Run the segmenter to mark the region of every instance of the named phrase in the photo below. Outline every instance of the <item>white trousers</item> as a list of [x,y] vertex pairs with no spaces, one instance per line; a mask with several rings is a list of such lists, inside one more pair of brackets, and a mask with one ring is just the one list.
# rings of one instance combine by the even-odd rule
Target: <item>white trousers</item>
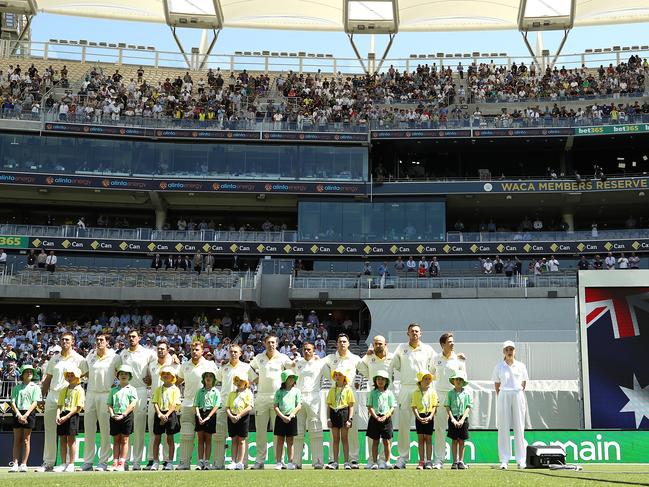
[[227,414],[224,408],[220,408],[216,414],[216,429],[215,433],[212,437],[213,464],[218,467],[223,467],[225,463],[225,446],[228,435],[227,426]]
[[194,447],[195,429],[195,408],[192,406],[184,406],[181,408],[180,429],[180,443],[179,464],[189,467],[190,466]]
[[402,385],[398,397],[398,423],[399,427],[398,434],[398,444],[399,458],[408,463],[410,460],[410,433],[413,423],[414,414],[413,416],[411,405],[412,395],[418,386],[415,385]]
[[133,413],[134,415],[133,419],[134,423],[132,444],[130,449],[131,453],[130,457],[133,464],[138,464],[143,460],[145,441],[145,435],[147,419],[147,388],[136,388],[138,398],[136,407]]
[[[153,452],[154,436],[154,429],[155,407],[151,402],[148,406],[147,418],[149,437],[147,452],[147,460],[150,461],[155,460],[159,460],[159,452]],[[163,449],[163,460],[169,459],[169,449],[167,443],[167,435],[163,434],[161,437],[161,445]],[[175,459],[171,458],[170,460],[172,461]]]
[[439,403],[434,420],[434,459],[436,463],[444,464],[446,457],[446,438],[448,423],[448,418],[446,409],[444,406],[448,392],[449,391],[444,391],[436,390]]
[[108,411],[107,400],[109,396],[109,392],[96,392],[88,391],[86,395],[84,409],[84,463],[89,464],[93,464],[96,450],[96,441],[97,423],[99,423],[100,440],[99,457],[99,463],[108,465],[112,457],[112,449],[110,431],[110,416]]
[[274,428],[274,424],[276,415],[274,409],[274,394],[260,393],[255,398],[254,408],[255,416],[256,442],[256,447],[257,453],[255,462],[262,464],[265,462],[267,453],[267,440],[268,422],[271,421],[271,428]]
[[518,464],[525,463],[526,459],[526,454],[524,434],[524,429],[526,414],[526,400],[524,391],[504,391],[500,390],[497,399],[497,414],[496,418],[498,430],[498,442],[499,458],[501,463],[507,463],[511,460],[512,451],[510,433],[511,428],[514,432],[514,443],[515,459]]
[[302,397],[302,406],[297,416],[297,422],[298,432],[294,442],[294,463],[301,466],[303,461],[305,436],[305,432],[309,431],[309,446],[311,450],[312,465],[323,465],[324,461],[323,454],[323,426],[321,418],[321,400],[319,391],[313,393],[305,393]]
[[56,417],[57,403],[48,400],[45,404],[44,417],[44,425],[45,433],[44,438],[43,463],[53,467],[56,463],[57,449],[57,430]]

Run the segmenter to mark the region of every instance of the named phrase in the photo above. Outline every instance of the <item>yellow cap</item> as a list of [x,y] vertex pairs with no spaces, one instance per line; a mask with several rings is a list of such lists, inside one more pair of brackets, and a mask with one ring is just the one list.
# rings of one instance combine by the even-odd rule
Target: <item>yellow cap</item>
[[417,381],[418,383],[422,381],[426,376],[430,376],[431,382],[433,379],[434,378],[432,373],[428,371],[421,371],[417,373]]

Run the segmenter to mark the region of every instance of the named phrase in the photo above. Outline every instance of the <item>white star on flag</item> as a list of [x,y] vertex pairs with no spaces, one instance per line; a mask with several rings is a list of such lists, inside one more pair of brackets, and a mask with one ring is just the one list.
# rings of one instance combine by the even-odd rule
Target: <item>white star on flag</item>
[[643,418],[649,419],[649,384],[642,389],[634,373],[633,380],[633,389],[626,388],[622,386],[619,386],[630,401],[619,411],[622,412],[633,412],[635,416],[636,428],[639,428]]

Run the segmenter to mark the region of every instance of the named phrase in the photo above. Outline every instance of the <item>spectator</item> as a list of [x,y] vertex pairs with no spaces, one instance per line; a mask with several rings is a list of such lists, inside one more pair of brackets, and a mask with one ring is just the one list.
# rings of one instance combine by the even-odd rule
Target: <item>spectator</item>
[[46,263],[46,270],[51,273],[54,273],[58,259],[53,250],[52,250],[46,258],[45,265]]
[[162,268],[164,264],[162,259],[159,254],[155,254],[150,266],[151,268],[156,270],[156,271]]
[[2,273],[6,271],[7,265],[7,255],[4,249],[0,249],[0,273]]
[[625,269],[625,270],[629,268],[629,261],[626,257],[624,253],[621,253],[620,256],[617,261],[618,267],[620,269]]
[[631,269],[639,269],[640,267],[640,259],[636,254],[634,251],[629,258],[628,261],[630,270]]
[[397,272],[398,273],[402,272],[406,269],[406,265],[402,259],[402,258],[403,257],[399,256],[396,261],[394,265],[396,273]]
[[412,256],[409,256],[409,257],[406,263],[407,272],[416,272],[418,267],[417,263],[414,260]]
[[429,276],[432,277],[438,277],[440,273],[440,265],[438,260],[436,256],[433,256],[431,261],[429,265]]
[[590,264],[585,255],[583,255],[580,258],[579,262],[578,260],[578,269],[581,270],[587,270],[590,268]]
[[558,272],[559,270],[559,262],[554,255],[552,255],[547,263],[547,265],[549,272]]
[[44,249],[41,249],[41,252],[38,254],[37,259],[37,267],[40,269],[45,269],[46,265],[47,255]]
[[596,255],[593,261],[592,266],[594,270],[602,270],[604,265],[604,263],[599,255]]
[[[37,258],[34,249],[31,249],[28,254],[27,257],[27,269],[32,270],[35,268]],[[3,252],[1,251],[0,251],[1,254]],[[1,256],[0,259],[1,261]]]
[[614,270],[616,267],[616,260],[614,256],[613,256],[611,252],[609,252],[604,262],[605,265],[607,270]]

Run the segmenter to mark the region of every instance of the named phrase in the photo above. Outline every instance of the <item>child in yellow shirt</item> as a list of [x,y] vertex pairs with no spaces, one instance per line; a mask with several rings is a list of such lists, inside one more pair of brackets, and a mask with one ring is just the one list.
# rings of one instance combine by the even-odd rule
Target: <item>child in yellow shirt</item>
[[332,461],[327,465],[326,469],[338,469],[339,447],[342,442],[344,462],[344,468],[350,471],[351,465],[349,462],[349,447],[348,432],[352,424],[355,400],[353,393],[349,385],[350,380],[342,369],[335,369],[332,374],[332,379],[334,383],[329,392],[327,398],[328,411],[327,414],[328,419],[327,423],[331,431],[332,439],[332,448],[333,454]]
[[85,399],[85,392],[80,384],[81,372],[78,367],[73,366],[66,369],[64,373],[64,378],[68,382],[68,386],[60,392],[57,404],[56,418],[57,428],[57,433],[60,438],[60,451],[62,464],[54,469],[56,472],[74,472],[74,462],[77,453],[76,438],[79,428],[79,413],[83,410]]

